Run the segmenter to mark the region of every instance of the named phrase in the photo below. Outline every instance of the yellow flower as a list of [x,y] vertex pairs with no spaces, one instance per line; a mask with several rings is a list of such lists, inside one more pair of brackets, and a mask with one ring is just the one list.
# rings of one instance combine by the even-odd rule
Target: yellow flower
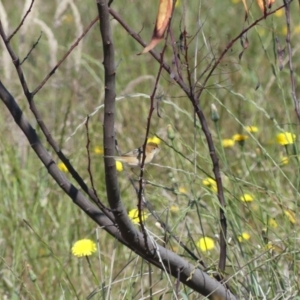
[[274,250],[275,248],[272,242],[270,240],[266,245],[266,249],[269,250]]
[[246,232],[243,232],[242,235],[238,236],[238,238],[239,242],[246,241],[248,241],[250,238],[250,234]]
[[232,2],[232,3],[236,4],[242,1],[240,0],[231,0]]
[[244,202],[252,202],[254,200],[252,195],[248,194],[243,194],[240,198],[241,201]]
[[151,138],[148,138],[147,143],[148,145],[148,143],[152,143],[158,145],[162,142],[161,141],[158,137],[155,136]]
[[276,17],[280,17],[283,16],[284,12],[284,9],[279,9],[281,10],[277,10],[274,14]]
[[224,148],[233,147],[235,143],[235,140],[231,139],[223,139],[222,141],[222,145]]
[[176,7],[178,7],[180,4],[180,0],[177,0],[175,6]]
[[295,220],[295,216],[294,212],[293,212],[290,210],[284,210],[285,215],[289,218],[289,221],[293,224],[297,223],[296,222]]
[[217,185],[215,180],[211,178],[207,178],[202,181],[202,182],[205,186],[209,187],[212,191],[217,192]]
[[[128,215],[131,220],[133,224],[139,224],[140,221],[139,216],[139,210],[137,209],[133,209],[129,211]],[[148,217],[148,215],[143,211],[142,210],[141,217],[143,223]]]
[[177,213],[179,211],[179,207],[174,205],[173,204],[170,208],[171,213]]
[[59,162],[57,165],[60,170],[66,173],[68,172],[68,170],[64,163],[63,162]]
[[103,149],[104,148],[100,146],[96,146],[95,148],[94,146],[94,153],[99,154],[103,154],[104,153]]
[[289,163],[289,158],[286,156],[282,156],[281,159],[280,164],[285,165]]
[[96,252],[97,248],[96,249],[96,245],[92,240],[88,239],[81,239],[83,240],[79,240],[73,245],[72,250],[72,254],[77,257],[88,256],[92,255],[92,253]]
[[277,222],[274,220],[276,219],[270,218],[268,220],[268,226],[272,228],[277,228],[278,226]]
[[123,164],[119,161],[116,160],[116,169],[118,172],[122,172],[123,170]]
[[197,241],[196,245],[202,252],[205,252],[211,250],[215,248],[215,244],[213,239],[209,237],[202,237],[204,238],[200,238],[198,242]]
[[281,133],[277,134],[276,139],[278,144],[283,145],[293,144],[296,138],[296,135],[289,132],[283,132],[285,133]]
[[179,187],[178,191],[183,194],[187,194],[187,190],[183,187]]
[[233,135],[232,139],[237,142],[243,142],[247,139],[249,138],[247,137],[249,136],[240,134],[237,134]]
[[248,126],[245,128],[247,132],[254,133],[258,132],[258,127],[254,126]]

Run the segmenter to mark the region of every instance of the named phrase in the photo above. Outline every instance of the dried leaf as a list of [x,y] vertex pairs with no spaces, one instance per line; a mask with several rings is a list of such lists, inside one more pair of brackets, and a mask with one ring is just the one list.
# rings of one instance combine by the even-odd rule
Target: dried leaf
[[265,16],[266,14],[267,9],[270,9],[273,3],[275,3],[275,0],[257,0],[258,5],[261,10],[264,14]]
[[173,0],[160,0],[160,3],[157,16],[155,28],[150,42],[144,49],[141,53],[142,54],[146,53],[153,49],[163,38],[168,25],[172,13],[173,7]]

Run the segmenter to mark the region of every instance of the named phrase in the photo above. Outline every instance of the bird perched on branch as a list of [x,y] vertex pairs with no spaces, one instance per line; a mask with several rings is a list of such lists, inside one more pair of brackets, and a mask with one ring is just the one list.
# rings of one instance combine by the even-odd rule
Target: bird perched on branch
[[[129,152],[123,154],[119,156],[114,156],[115,160],[119,161],[128,165],[132,167],[136,167],[141,165],[143,157],[143,147],[139,147]],[[146,144],[146,153],[145,162],[143,163],[147,164],[151,162],[156,154],[158,153],[160,149],[157,144],[150,142]]]

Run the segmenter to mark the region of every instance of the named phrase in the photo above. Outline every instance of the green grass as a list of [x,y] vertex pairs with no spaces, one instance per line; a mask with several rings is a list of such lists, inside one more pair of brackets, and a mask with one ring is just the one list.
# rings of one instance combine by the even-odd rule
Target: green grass
[[[208,82],[210,87],[201,95],[200,104],[208,121],[220,162],[227,206],[226,213],[228,224],[228,256],[225,274],[233,291],[242,299],[287,299],[296,295],[299,289],[298,218],[299,193],[298,124],[291,96],[291,84],[286,50],[284,57],[284,69],[280,72],[274,42],[274,35],[278,36],[282,48],[286,47],[283,32],[285,17],[272,16],[248,32],[249,45],[239,62],[238,55],[242,50],[239,41],[233,46]],[[148,264],[116,241],[78,209],[54,182],[35,155],[6,110],[2,109],[0,131],[2,138],[0,145],[1,158],[0,221],[0,265],[1,269],[0,298],[17,299],[85,299],[94,291],[93,299],[147,299],[152,279],[153,299],[173,299],[174,280]],[[162,219],[167,223],[177,237],[205,261],[210,273],[217,269],[219,253],[219,203],[215,192],[202,181],[213,174],[206,140],[198,123],[194,126],[193,111],[190,101],[164,71],[158,91],[162,99],[159,103],[161,119],[155,111],[151,123],[151,134],[162,138],[161,149],[152,166],[146,168],[145,179],[149,181],[145,189],[146,196]],[[51,133],[85,181],[90,186],[87,168],[86,133],[85,126],[78,126],[103,103],[104,79],[102,44],[97,23],[81,42],[80,69],[75,68],[76,53],[72,53],[34,99]],[[214,54],[217,58],[228,43],[246,26],[242,3],[234,4],[230,1],[203,3],[189,0],[186,19],[189,42],[189,63],[192,70],[197,52],[197,75],[202,73]],[[116,81],[117,97],[126,94],[151,94],[159,66],[149,54],[136,56],[143,49],[113,20],[113,34],[116,52],[117,74]],[[125,152],[143,144],[149,107],[149,97],[127,97],[116,102],[116,133],[121,151]],[[65,13],[59,26],[54,26],[55,4],[34,4],[36,16],[49,26],[58,45],[57,60],[61,58],[78,35],[70,6]],[[113,2],[113,7],[146,42],[150,40],[156,16],[156,2]],[[103,108],[90,118],[89,131],[93,179],[99,196],[107,206],[102,154],[93,153],[96,146],[103,147],[102,136]],[[52,68],[49,64],[51,52],[47,38],[45,34],[23,66],[30,90],[35,89]],[[14,69],[8,79],[1,70],[1,79],[14,96],[46,146],[48,141],[42,135],[27,104]],[[21,58],[25,57],[42,30],[31,21],[23,43],[18,33],[12,40],[12,46]],[[98,251],[88,259],[72,257],[71,247],[77,240],[87,238],[97,241]],[[122,200],[128,210],[136,208],[137,199],[124,171],[119,176]],[[246,134],[245,127],[250,125],[257,126],[260,131],[249,135],[242,147],[237,142],[233,148],[222,148],[222,139],[231,138],[235,133]],[[84,29],[96,15],[97,11],[94,0],[83,4],[75,0]],[[23,8],[14,1],[3,3],[9,18],[10,32],[18,25]],[[292,49],[298,50],[300,43],[297,31],[297,8],[295,0],[292,4]],[[282,131],[293,132],[297,137],[295,144],[286,147],[276,144],[276,135]],[[183,23],[182,14],[184,6],[182,2],[176,10],[173,21],[173,33],[177,40]],[[159,243],[164,237],[153,216],[149,216],[145,224]],[[195,245],[202,236],[212,237],[216,248],[202,253]],[[199,299],[199,295],[180,284],[180,291],[182,299]],[[213,102],[216,106],[220,116],[217,128],[210,118],[210,106]],[[254,2],[249,18],[250,23],[260,17],[260,13]],[[172,241],[166,247],[187,257],[179,245]],[[296,52],[293,58],[296,81],[300,61]],[[174,128],[175,137],[172,142],[167,135],[168,123]],[[254,201],[245,203],[239,199],[245,193],[252,195]],[[165,60],[169,65],[172,61],[172,50],[169,44]],[[250,235],[250,240],[240,242],[238,238],[244,231]],[[196,39],[199,14],[203,25]],[[281,164],[282,156],[290,156],[288,165]],[[293,212],[294,223],[286,216],[286,210]],[[270,219],[276,220],[277,228],[270,226]],[[267,241],[276,245],[268,251]],[[176,213],[170,209],[174,206],[181,208]],[[186,68],[182,63],[182,72],[186,78]],[[161,42],[155,51],[160,51],[163,46]],[[32,281],[31,269],[37,277]]]

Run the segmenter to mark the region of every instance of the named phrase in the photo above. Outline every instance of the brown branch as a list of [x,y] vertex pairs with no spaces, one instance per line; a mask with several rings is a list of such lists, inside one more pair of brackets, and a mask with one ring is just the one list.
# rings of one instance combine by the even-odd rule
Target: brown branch
[[114,129],[115,119],[115,99],[116,95],[115,88],[115,78],[116,74],[115,71],[114,48],[110,24],[109,8],[108,5],[107,0],[97,0],[97,5],[100,22],[100,31],[102,40],[104,61],[103,61],[105,76],[104,83],[105,81],[104,117],[103,134],[104,154],[105,174],[107,198],[120,230],[123,237],[127,242],[132,243],[136,240],[138,233],[128,216],[121,200],[117,177],[117,173],[115,165],[114,153],[115,143],[115,133]]

